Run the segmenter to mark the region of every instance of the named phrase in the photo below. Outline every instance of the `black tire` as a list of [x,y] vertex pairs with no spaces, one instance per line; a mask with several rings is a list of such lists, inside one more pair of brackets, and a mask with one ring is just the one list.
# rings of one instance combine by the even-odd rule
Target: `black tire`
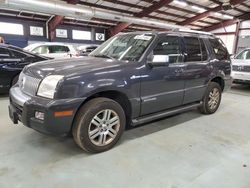
[[19,74],[17,75],[13,78],[11,83],[11,87],[17,83],[19,78]]
[[[96,98],[89,101],[83,105],[77,114],[72,128],[73,137],[78,146],[79,146],[84,150],[88,152],[95,153],[103,152],[110,149],[117,143],[121,136],[125,128],[126,123],[126,119],[125,114],[123,108],[115,101],[107,98],[103,98],[99,97],[101,98]],[[91,139],[90,136],[91,132],[89,131],[95,132],[93,131],[98,131],[94,136],[98,137],[97,140]],[[108,115],[111,119],[105,120],[104,116],[100,118],[102,114],[105,114],[106,110],[110,114]],[[111,127],[111,120],[117,118],[114,123],[118,121],[115,128]],[[93,122],[100,122],[99,120],[103,121],[108,121],[106,122],[102,122],[98,126],[92,123]],[[105,141],[107,138],[107,144],[102,145],[98,145],[101,139],[101,144]],[[116,129],[115,133],[117,134],[114,138],[109,135],[116,135],[112,132]],[[98,117],[100,119],[97,121],[93,120]],[[93,126],[96,128],[92,131]],[[104,135],[106,135],[105,138],[104,140]],[[108,129],[113,129],[111,130]]]
[[[212,114],[216,112],[220,105],[222,94],[222,90],[219,84],[215,82],[210,82],[208,86],[202,101],[202,105],[199,108],[200,112],[204,114]],[[218,97],[219,97],[217,102],[212,104],[214,105],[212,106],[211,104],[213,101],[210,96],[212,92],[214,92],[217,91],[218,93]]]

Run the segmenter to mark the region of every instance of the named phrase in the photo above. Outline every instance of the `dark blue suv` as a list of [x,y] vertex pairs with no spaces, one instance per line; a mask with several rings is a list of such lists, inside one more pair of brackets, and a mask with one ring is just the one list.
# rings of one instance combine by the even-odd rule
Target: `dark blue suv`
[[109,149],[115,145],[121,136],[126,126],[133,126],[185,111],[190,109],[197,108],[204,114],[213,114],[218,108],[221,101],[221,93],[229,87],[231,83],[230,73],[231,69],[230,57],[226,48],[222,42],[214,36],[208,33],[188,31],[172,31],[168,32],[140,32],[117,35],[107,41],[85,58],[51,60],[26,66],[20,75],[18,83],[10,89],[10,104],[9,108],[10,116],[14,123],[20,121],[25,125],[40,132],[61,135],[72,133],[76,143],[83,149],[90,152],[101,152]]

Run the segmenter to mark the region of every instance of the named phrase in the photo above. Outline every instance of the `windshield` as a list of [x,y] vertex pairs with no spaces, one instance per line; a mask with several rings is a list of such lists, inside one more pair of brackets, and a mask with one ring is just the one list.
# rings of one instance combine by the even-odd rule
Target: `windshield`
[[99,57],[109,58],[113,59],[122,60],[134,61],[138,61],[153,39],[155,35],[147,34],[142,35],[140,34],[126,34],[124,35],[120,35],[113,37],[104,43],[90,54],[90,56]]
[[250,49],[246,49],[248,50],[245,50],[238,54],[235,59],[248,60],[250,59]]

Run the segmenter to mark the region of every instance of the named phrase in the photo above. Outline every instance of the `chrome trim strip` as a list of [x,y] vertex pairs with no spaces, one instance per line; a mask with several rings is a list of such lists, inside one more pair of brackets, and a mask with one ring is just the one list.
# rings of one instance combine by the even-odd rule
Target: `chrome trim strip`
[[142,97],[142,101],[144,102],[148,102],[158,100],[156,99],[160,96],[164,96],[165,95],[177,93],[184,92],[189,90],[203,88],[208,86],[206,85],[200,85],[198,86],[190,87],[178,90],[171,91],[159,93],[157,94],[145,96]]
[[142,97],[143,102],[151,101],[153,100],[147,100],[149,99],[156,98],[156,99],[160,96],[162,96],[175,93],[183,92],[186,90],[183,89],[179,89],[181,90],[176,90],[172,91],[164,92],[152,95],[150,95]]
[[25,94],[21,91],[19,87],[14,87],[10,89],[10,97],[12,101],[22,107],[23,107],[25,102],[31,99],[31,97]]
[[200,86],[188,87],[190,88],[185,88],[185,91],[189,90],[203,88],[208,86],[206,85],[198,85]]

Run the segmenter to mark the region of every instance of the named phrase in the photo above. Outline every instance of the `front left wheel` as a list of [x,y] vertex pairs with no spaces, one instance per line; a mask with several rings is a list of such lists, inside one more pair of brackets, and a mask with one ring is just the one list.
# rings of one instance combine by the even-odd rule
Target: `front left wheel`
[[124,111],[122,107],[116,101],[106,98],[96,98],[89,101],[81,108],[77,114],[74,122],[72,131],[75,142],[84,150],[92,153],[96,153],[105,151],[110,149],[117,143],[121,136],[125,128],[126,120]]

